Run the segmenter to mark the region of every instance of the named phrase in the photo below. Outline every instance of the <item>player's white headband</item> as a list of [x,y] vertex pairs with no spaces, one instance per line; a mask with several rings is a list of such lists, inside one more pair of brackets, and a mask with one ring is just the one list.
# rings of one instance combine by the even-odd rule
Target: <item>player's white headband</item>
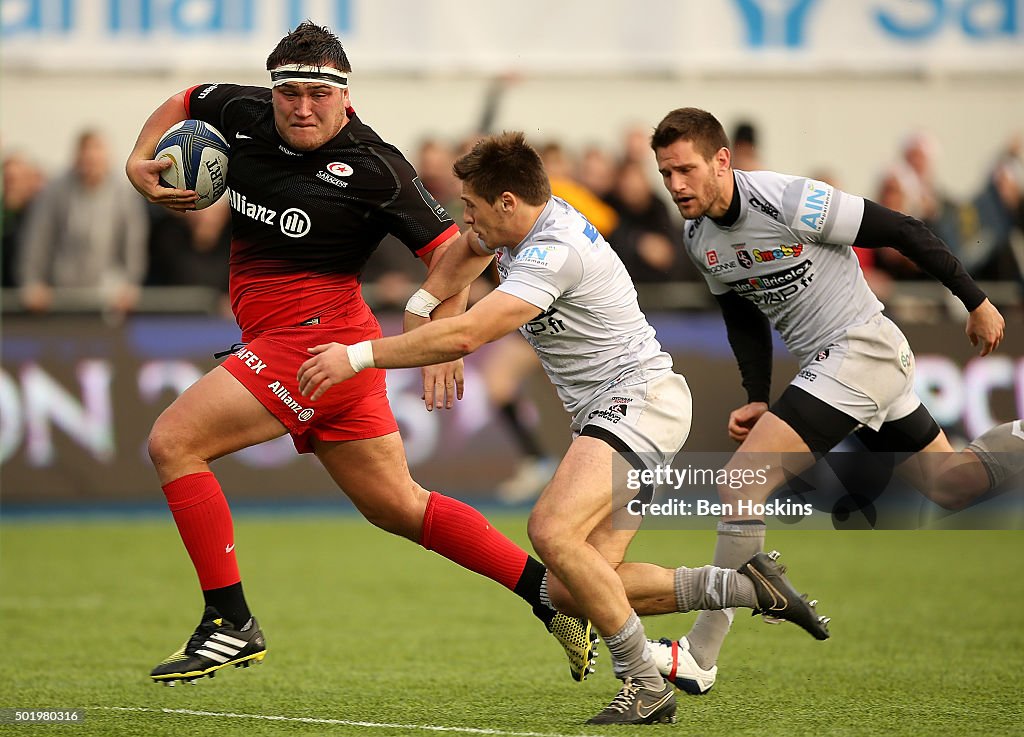
[[285,64],[277,67],[270,71],[272,83],[274,87],[291,82],[305,83],[316,82],[344,89],[348,86],[348,73],[329,66],[318,66],[299,64]]

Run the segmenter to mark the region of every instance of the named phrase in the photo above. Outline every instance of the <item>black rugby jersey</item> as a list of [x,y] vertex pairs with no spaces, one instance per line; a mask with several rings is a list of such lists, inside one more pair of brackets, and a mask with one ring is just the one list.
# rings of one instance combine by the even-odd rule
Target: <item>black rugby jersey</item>
[[391,233],[420,257],[458,232],[452,216],[431,197],[400,150],[385,142],[349,109],[350,120],[332,140],[314,151],[298,152],[289,149],[275,128],[270,88],[208,83],[191,88],[185,95],[187,115],[214,125],[231,144],[227,180],[232,219],[231,292],[233,309],[244,332],[298,324],[333,312],[352,312],[338,301],[359,299],[358,274],[385,235]]

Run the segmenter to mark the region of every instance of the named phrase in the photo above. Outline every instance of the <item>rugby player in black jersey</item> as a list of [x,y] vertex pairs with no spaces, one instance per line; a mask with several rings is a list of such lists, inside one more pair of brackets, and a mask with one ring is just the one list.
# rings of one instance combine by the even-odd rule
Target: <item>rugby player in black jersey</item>
[[[494,528],[478,511],[456,500],[424,489],[411,478],[395,420],[388,403],[383,370],[371,370],[313,407],[300,396],[295,378],[308,346],[335,340],[351,343],[381,336],[380,326],[360,295],[359,272],[383,237],[391,232],[427,264],[460,236],[458,226],[426,190],[408,161],[355,115],[348,85],[351,66],[338,38],[327,29],[305,21],[281,40],[267,60],[271,88],[203,83],[171,97],[150,115],[125,166],[130,181],[149,201],[182,211],[194,207],[195,192],[160,187],[158,176],[169,163],[152,160],[156,142],[170,125],[188,118],[202,119],[223,133],[231,145],[227,178],[232,218],[230,297],[244,346],[186,390],[156,419],[148,449],[183,541],[196,569],[206,606],[200,624],[182,648],[152,669],[152,679],[169,683],[211,675],[222,667],[262,661],[266,643],[243,595],[230,510],[209,461],[289,433],[299,453],[313,453],[370,523],[405,537],[499,583],[525,599],[567,652],[572,677],[581,681],[593,666],[595,636],[588,620],[559,614],[540,600],[544,566]],[[450,364],[425,372],[424,399],[439,404],[461,393],[461,365]],[[462,312],[466,297],[461,294],[437,309]]]

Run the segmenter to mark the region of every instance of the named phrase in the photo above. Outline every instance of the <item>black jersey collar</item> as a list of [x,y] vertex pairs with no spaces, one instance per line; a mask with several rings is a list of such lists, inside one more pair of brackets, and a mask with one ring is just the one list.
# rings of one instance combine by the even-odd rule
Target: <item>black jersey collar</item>
[[729,228],[736,224],[741,214],[741,197],[734,171],[732,174],[733,178],[734,192],[729,208],[726,213],[719,218],[710,218],[719,228]]

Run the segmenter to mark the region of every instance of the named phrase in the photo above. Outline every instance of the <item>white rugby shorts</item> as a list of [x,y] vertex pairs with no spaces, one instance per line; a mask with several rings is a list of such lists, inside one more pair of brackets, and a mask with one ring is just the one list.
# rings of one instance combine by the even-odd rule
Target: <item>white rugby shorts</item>
[[879,314],[866,323],[851,328],[840,338],[823,347],[800,370],[791,384],[850,416],[873,430],[878,430],[884,422],[901,419],[914,411],[921,403],[914,389],[914,357],[906,337],[891,320]]
[[670,371],[650,380],[616,386],[602,393],[581,408],[573,417],[571,427],[575,439],[586,426],[598,426],[619,439],[650,468],[669,464],[682,447],[690,431],[692,416],[692,401],[689,388],[683,376]]

